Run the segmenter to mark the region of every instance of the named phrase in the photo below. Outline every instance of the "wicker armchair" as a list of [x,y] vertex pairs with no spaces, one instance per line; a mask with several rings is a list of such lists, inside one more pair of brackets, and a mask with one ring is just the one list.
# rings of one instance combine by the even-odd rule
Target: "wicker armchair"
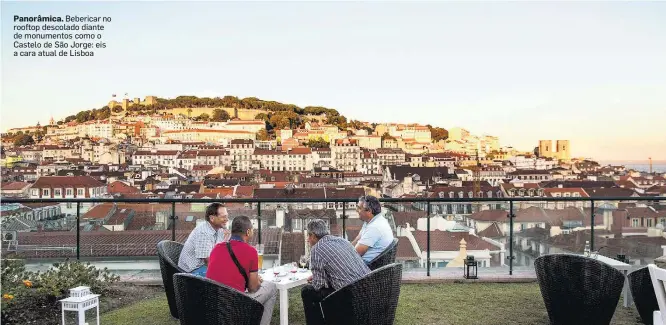
[[264,308],[262,304],[235,289],[229,287],[209,279],[186,273],[177,273],[173,277],[176,299],[181,325],[256,325],[260,324]]
[[535,269],[542,296],[552,325],[569,325],[574,324],[597,325],[608,325],[614,314],[622,291],[625,280],[623,273],[604,263],[593,259],[577,255],[563,254],[554,254],[538,257],[535,261]]
[[386,249],[371,261],[368,265],[371,270],[375,270],[383,266],[388,265],[395,262],[397,251],[397,246],[398,240],[396,237],[392,242]]
[[384,325],[393,324],[399,297],[402,271],[402,264],[394,263],[375,270],[358,280],[334,292],[322,300],[321,306],[326,324],[333,325]]
[[176,273],[184,273],[185,271],[178,267],[178,262],[183,246],[183,245],[177,242],[167,240],[163,240],[157,244],[157,249],[161,273],[169,307],[171,315],[175,318],[178,318],[178,312],[174,296],[173,275]]
[[629,273],[628,277],[630,288],[636,307],[644,324],[653,325],[653,312],[660,309],[659,308],[652,281],[650,276],[649,269],[646,267]]

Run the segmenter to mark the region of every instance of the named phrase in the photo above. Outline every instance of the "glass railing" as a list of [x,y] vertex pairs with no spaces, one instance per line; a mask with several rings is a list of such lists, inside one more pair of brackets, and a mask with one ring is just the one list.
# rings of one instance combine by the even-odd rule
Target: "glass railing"
[[[544,254],[561,253],[584,254],[587,246],[593,255],[602,255],[638,266],[651,263],[665,253],[666,197],[566,198],[504,198],[491,199],[447,198],[381,199],[384,213],[398,241],[396,261],[402,263],[406,273],[448,277],[462,274],[461,268],[467,256],[474,256],[480,277],[489,274],[496,276],[533,274],[534,259]],[[332,199],[77,199],[22,199],[10,198],[2,200],[2,254],[26,259],[35,265],[46,265],[50,262],[69,258],[100,263],[127,263],[128,268],[160,269],[156,262],[156,244],[163,239],[184,242],[198,223],[205,222],[205,208],[212,202],[224,202],[230,214],[229,227],[234,216],[247,215],[253,220],[256,232],[251,244],[264,244],[264,265],[282,264],[296,261],[309,250],[305,234],[306,223],[313,219],[323,219],[329,223],[332,234],[352,240],[359,234],[363,223],[356,212],[357,197]]]

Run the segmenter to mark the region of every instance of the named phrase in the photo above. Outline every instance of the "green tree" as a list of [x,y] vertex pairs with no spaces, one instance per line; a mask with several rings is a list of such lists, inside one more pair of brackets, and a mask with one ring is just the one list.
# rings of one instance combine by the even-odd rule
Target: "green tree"
[[202,113],[198,118],[198,120],[205,121],[209,121],[210,119],[210,115],[206,113]]
[[382,136],[381,138],[383,142],[384,139],[385,140],[394,140],[396,139],[387,132],[385,132]]
[[255,118],[257,120],[269,121],[270,118],[269,115],[268,115],[264,113],[260,113],[256,115]]
[[270,139],[270,137],[266,129],[262,129],[257,132],[257,139],[261,141],[265,141]]
[[214,111],[213,109],[213,114],[211,120],[214,121],[226,121],[230,119],[230,117],[228,113],[224,110],[220,109],[215,109]]
[[320,137],[319,138],[313,139],[309,139],[307,143],[306,142],[306,146],[313,148],[326,148],[330,146],[329,142]]
[[437,141],[444,140],[448,139],[448,131],[445,129],[438,127],[430,127],[431,135],[433,141]]
[[34,144],[34,140],[33,137],[27,134],[21,134],[14,138],[14,145],[17,146],[31,145]]

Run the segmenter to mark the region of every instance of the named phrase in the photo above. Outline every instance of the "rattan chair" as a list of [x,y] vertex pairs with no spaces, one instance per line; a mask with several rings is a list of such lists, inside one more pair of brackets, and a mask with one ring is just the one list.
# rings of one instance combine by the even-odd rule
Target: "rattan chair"
[[400,293],[402,270],[402,265],[395,263],[380,268],[334,292],[322,300],[321,305],[325,323],[329,325],[384,325],[393,324]]
[[209,279],[186,273],[177,273],[173,278],[180,323],[182,325],[256,325],[260,324],[264,308],[262,304],[235,289],[229,287]]
[[383,266],[388,265],[395,262],[397,251],[397,246],[398,240],[396,237],[392,242],[386,249],[371,261],[368,265],[371,270],[375,270]]
[[625,280],[623,273],[608,265],[591,258],[568,254],[554,254],[537,257],[534,264],[537,277],[543,299],[547,310],[551,325],[608,325],[614,314],[622,291]]
[[162,240],[157,245],[157,250],[163,282],[171,315],[175,318],[178,318],[178,312],[174,296],[173,275],[177,273],[184,273],[185,271],[178,267],[178,262],[183,246],[181,243],[167,240]]
[[648,268],[645,267],[638,270],[631,272],[628,277],[631,293],[633,297],[636,308],[644,324],[653,325],[653,312],[660,309],[659,308],[653,285]]

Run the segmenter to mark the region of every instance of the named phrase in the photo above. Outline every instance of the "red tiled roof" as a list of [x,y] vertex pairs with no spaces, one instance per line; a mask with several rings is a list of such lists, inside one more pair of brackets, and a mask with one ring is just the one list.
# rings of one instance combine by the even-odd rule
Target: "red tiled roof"
[[480,237],[495,238],[504,237],[504,235],[501,230],[498,223],[497,222],[493,222],[490,226],[476,234]]
[[[430,243],[431,251],[460,251],[460,240],[465,239],[467,246],[467,250],[500,250],[500,248],[489,243],[476,236],[461,232],[452,232],[436,230],[430,232],[430,237],[431,241]],[[414,231],[413,234],[421,250],[425,252],[427,245],[427,231]]]
[[564,196],[564,193],[570,193],[568,194],[578,193],[580,197],[589,197],[589,196],[585,191],[583,188],[548,188],[544,189],[544,191],[545,195],[553,198],[555,193],[560,193],[560,196]]
[[24,182],[11,182],[9,183],[3,183],[1,186],[1,188],[4,192],[4,190],[8,191],[12,191],[21,190],[25,188],[30,185],[30,183]]
[[104,185],[102,183],[89,176],[40,176],[37,180],[32,187],[35,188],[49,188],[56,187],[54,188],[75,187],[100,187]]
[[394,221],[396,226],[406,225],[408,222],[411,227],[416,227],[418,219],[426,217],[426,211],[399,211],[392,213]]
[[418,256],[413,247],[411,243],[406,237],[401,237],[403,238],[399,238],[396,257],[397,260],[418,260]]
[[132,193],[140,193],[141,191],[137,188],[127,184],[121,181],[116,181],[108,185],[108,192],[112,194],[117,193],[123,194]]
[[86,212],[83,216],[84,219],[104,219],[110,212],[113,208],[113,203],[104,203],[102,204],[96,205]]

